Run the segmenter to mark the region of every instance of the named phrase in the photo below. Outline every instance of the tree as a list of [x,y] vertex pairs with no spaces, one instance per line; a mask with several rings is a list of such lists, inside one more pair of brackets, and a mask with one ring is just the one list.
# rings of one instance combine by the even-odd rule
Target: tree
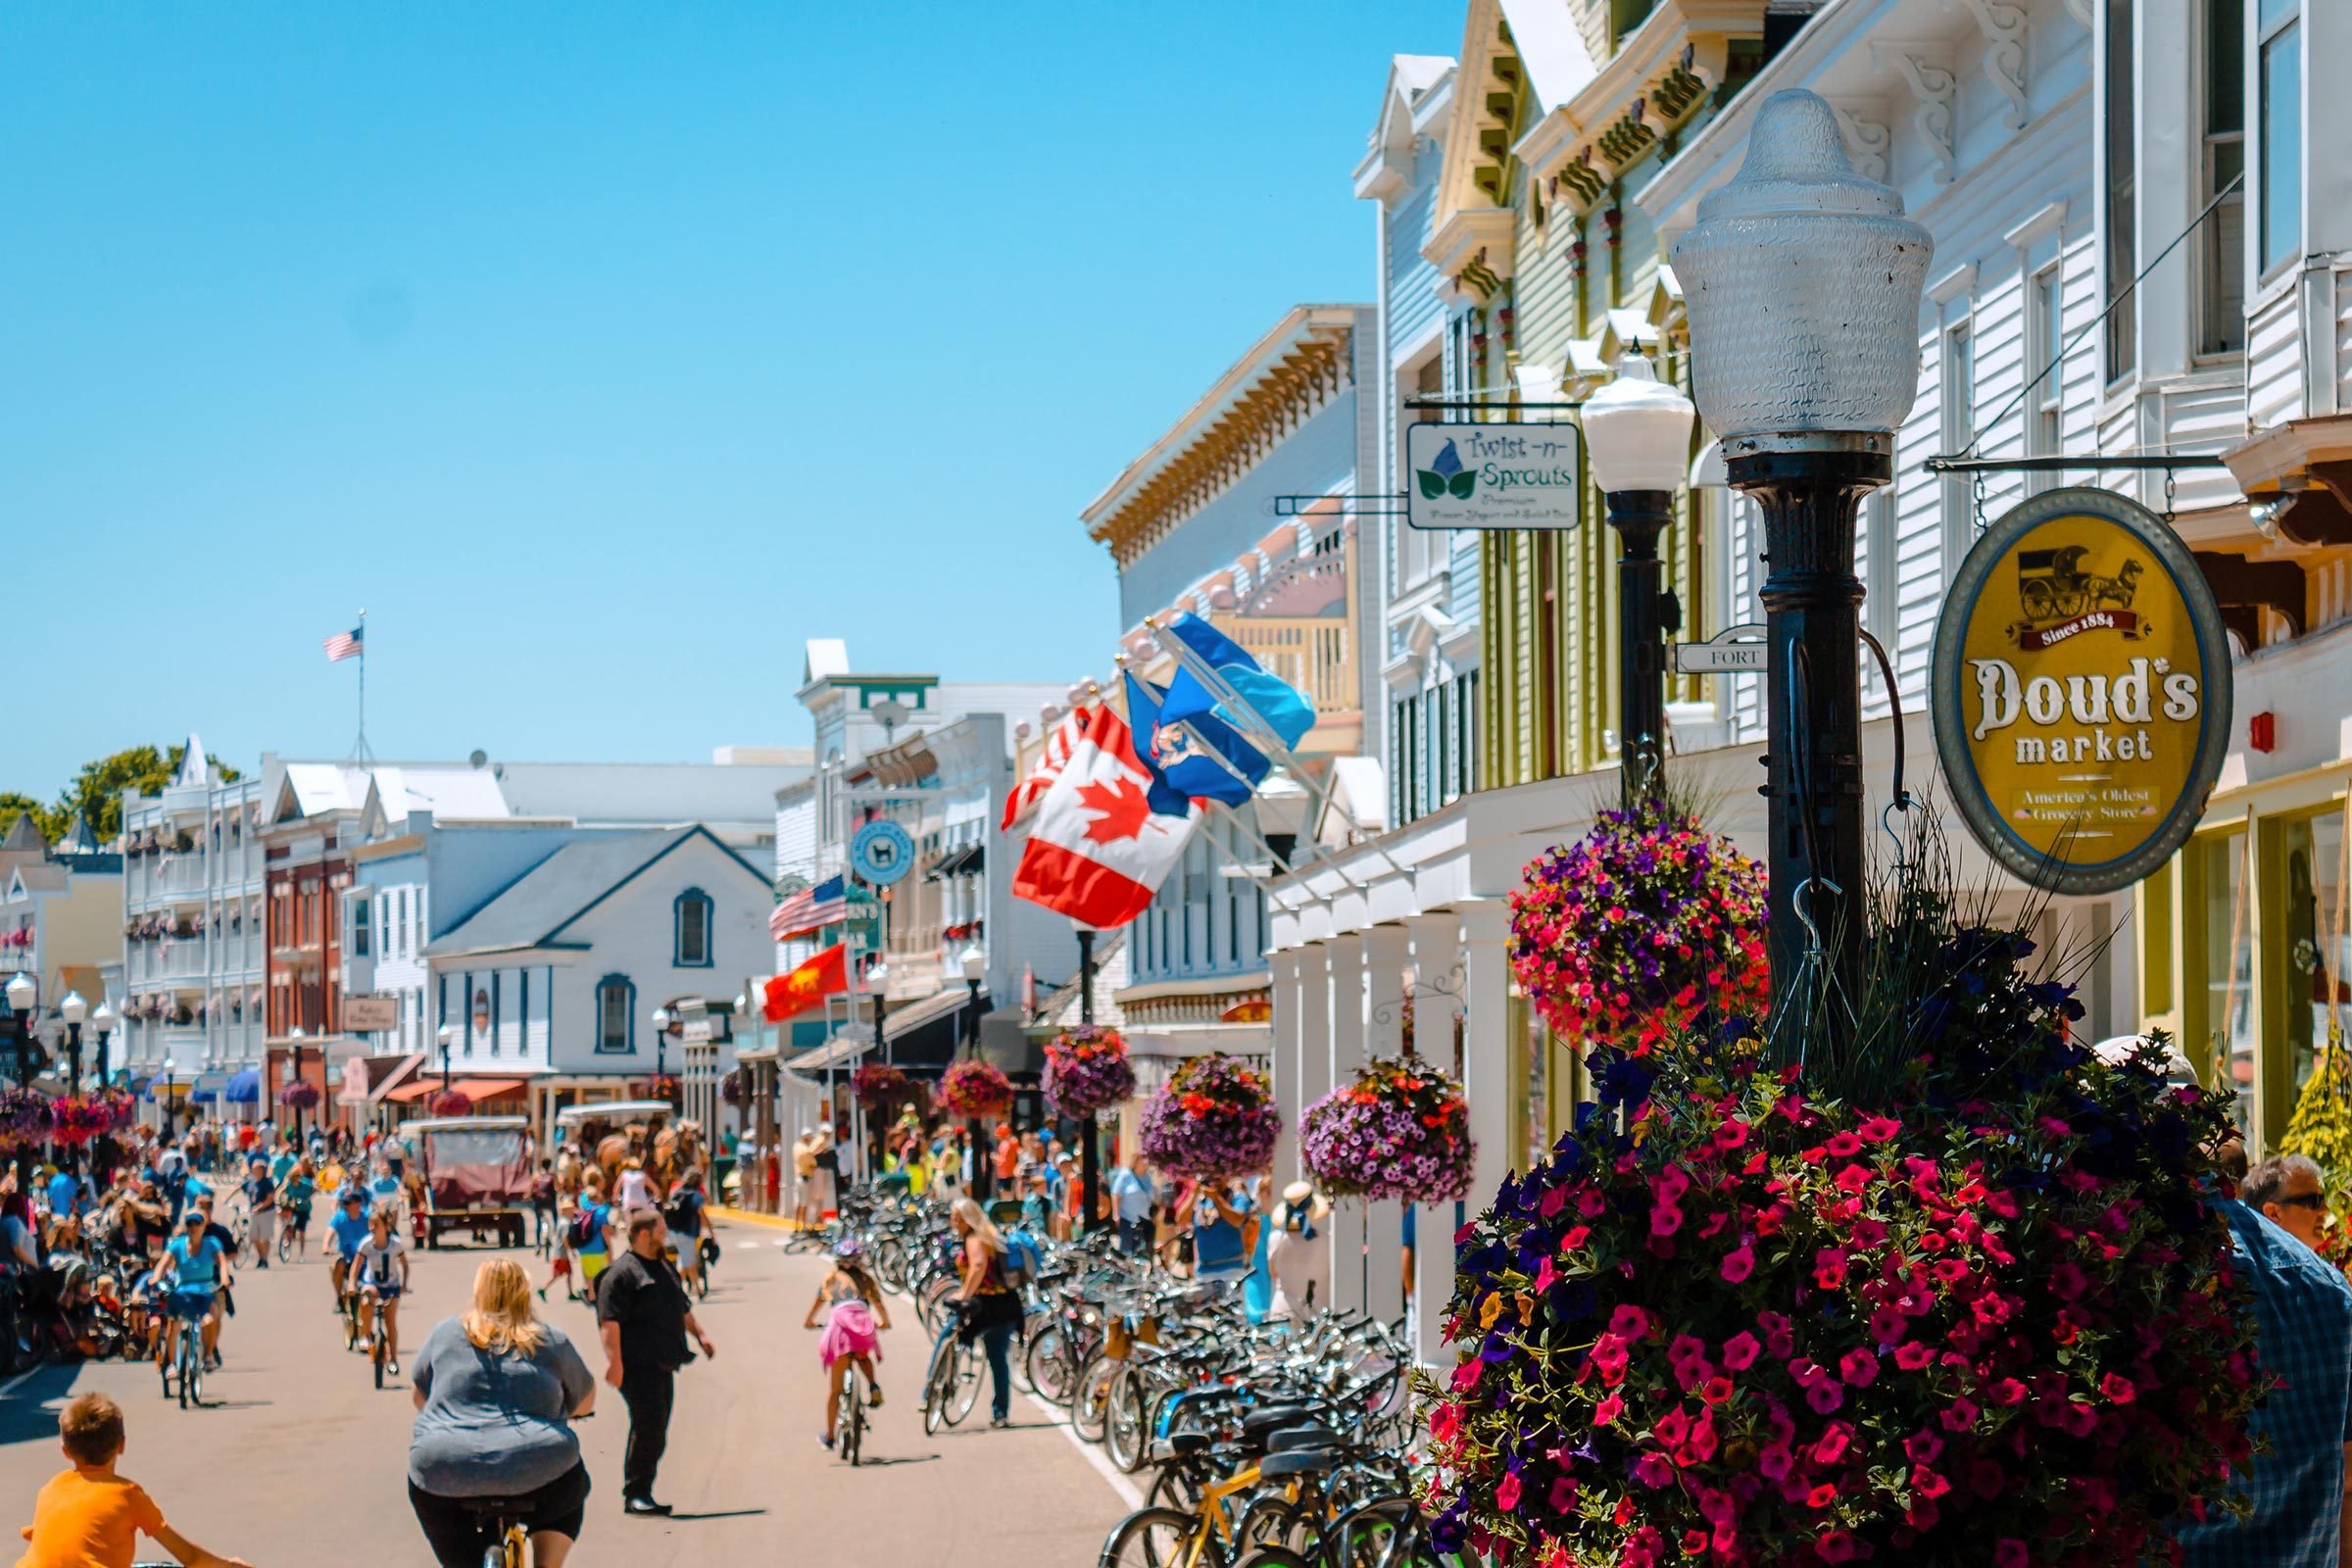
[[[125,789],[135,788],[143,795],[155,795],[170,783],[186,756],[185,744],[163,748],[147,745],[130,748],[83,764],[53,807],[42,807],[30,797],[16,793],[0,793],[0,832],[5,832],[17,815],[29,808],[47,838],[55,844],[77,811],[85,817],[94,840],[104,845],[120,835],[122,825],[121,797]],[[208,753],[207,761],[220,768],[223,779],[234,782],[242,774]]]
[[29,796],[15,791],[0,791],[0,837],[4,837],[13,827],[18,817],[29,812],[46,840],[54,844],[65,825],[54,808],[43,805]]

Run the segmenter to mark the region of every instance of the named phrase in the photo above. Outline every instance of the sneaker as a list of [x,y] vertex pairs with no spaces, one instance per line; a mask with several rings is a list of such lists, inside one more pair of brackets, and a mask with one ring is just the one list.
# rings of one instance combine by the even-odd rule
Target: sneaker
[[672,1511],[669,1505],[657,1502],[649,1496],[624,1499],[624,1513],[636,1516],[668,1516]]
[[387,1361],[387,1375],[395,1377],[400,1376],[400,1366],[395,1358]]
[[820,1443],[823,1447],[829,1450],[833,1448],[835,1444],[835,1439],[833,1435],[829,1434],[820,1434]]
[[869,1408],[880,1408],[884,1402],[884,1395],[880,1387],[875,1386],[870,1389],[869,1403]]
[[999,1429],[1007,1428],[1009,1424],[1008,1415],[995,1414],[991,1416],[989,1424],[992,1429]]

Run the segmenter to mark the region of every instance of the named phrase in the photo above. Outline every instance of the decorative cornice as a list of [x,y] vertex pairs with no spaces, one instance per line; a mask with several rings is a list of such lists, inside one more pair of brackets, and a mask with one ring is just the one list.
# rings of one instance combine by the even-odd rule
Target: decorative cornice
[[1471,290],[1483,299],[1514,274],[1515,215],[1510,209],[1497,207],[1457,211],[1434,231],[1421,250],[1424,258],[1455,291]]
[[1984,67],[1986,76],[2010,103],[2009,123],[2012,129],[2023,129],[2028,121],[2028,18],[2023,8],[2009,0],[1961,0],[1978,23],[1985,40]]
[[1870,179],[1883,183],[1887,181],[1889,169],[1888,156],[1891,140],[1890,128],[1885,119],[1885,105],[1882,101],[1850,98],[1832,98],[1831,103],[1858,172]]
[[2068,200],[2061,198],[2046,204],[2004,233],[2004,242],[2020,251],[2029,249],[2045,237],[2062,231],[2068,210]]
[[1916,101],[1915,125],[1936,154],[1939,182],[1949,183],[1956,175],[1954,122],[1955,75],[1950,68],[1951,50],[1949,42],[1875,40],[1870,43],[1871,59],[1882,69],[1893,69],[1907,83]]
[[1930,283],[1926,291],[1930,299],[1940,306],[1973,290],[1978,276],[1978,265],[1972,261],[1954,268]]

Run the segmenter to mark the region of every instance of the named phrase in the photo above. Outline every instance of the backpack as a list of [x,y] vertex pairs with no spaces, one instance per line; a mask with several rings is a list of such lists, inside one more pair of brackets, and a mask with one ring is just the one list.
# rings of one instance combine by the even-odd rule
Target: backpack
[[1043,1254],[1035,1239],[1023,1230],[1012,1230],[1004,1234],[1006,1246],[1002,1264],[1003,1276],[1007,1287],[1017,1290],[1032,1284],[1043,1268]]
[[576,1252],[593,1247],[598,1240],[601,1228],[599,1216],[601,1211],[599,1205],[583,1204],[577,1208],[570,1222],[565,1241],[570,1250]]

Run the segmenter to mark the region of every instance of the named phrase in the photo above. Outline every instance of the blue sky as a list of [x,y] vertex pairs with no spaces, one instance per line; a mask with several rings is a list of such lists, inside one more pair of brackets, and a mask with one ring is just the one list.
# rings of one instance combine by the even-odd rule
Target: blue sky
[[1393,52],[1454,53],[1458,8],[1402,4],[779,5],[12,6],[0,75],[0,501],[14,691],[0,785],[49,797],[84,758],[196,728],[224,759],[343,755],[355,730],[353,664],[326,665],[319,640],[369,612],[369,739],[381,757],[696,760],[716,744],[805,741],[795,690],[806,636],[847,635],[857,663],[974,679],[1069,679],[1106,667],[1118,626],[1107,556],[1085,539],[1075,514],[1293,302],[1372,297],[1372,212],[1349,192]]

